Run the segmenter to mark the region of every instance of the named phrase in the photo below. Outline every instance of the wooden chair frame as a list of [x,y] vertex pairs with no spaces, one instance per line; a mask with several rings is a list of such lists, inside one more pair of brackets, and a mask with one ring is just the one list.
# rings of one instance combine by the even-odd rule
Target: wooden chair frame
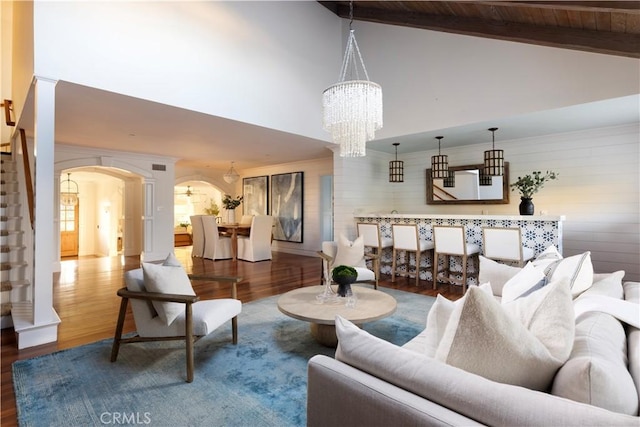
[[[140,342],[185,340],[186,354],[186,360],[187,382],[192,383],[194,376],[194,343],[203,336],[193,335],[193,318],[192,305],[200,300],[199,296],[130,291],[125,287],[117,290],[117,295],[122,298],[111,354],[111,362],[116,362],[121,344]],[[185,336],[156,337],[141,337],[137,335],[129,338],[122,338],[122,335],[129,299],[138,299],[148,301],[185,303]],[[223,276],[189,275],[190,280],[201,280],[231,283],[231,297],[237,300],[237,283],[242,282],[242,277]],[[232,336],[233,344],[237,345],[237,315],[231,319],[232,323]]]
[[[466,229],[464,226],[436,226],[440,228],[454,228],[462,230],[462,246],[463,250],[462,253],[457,253],[439,252],[435,228],[434,229],[434,240],[435,246],[433,264],[433,290],[437,289],[438,281],[446,282],[450,285],[462,285],[462,294],[466,293],[467,285],[467,279],[473,277],[477,278],[479,274],[479,252],[471,254],[467,254]],[[458,280],[451,276],[458,273],[450,269],[450,256],[460,257],[462,269],[461,273],[462,279]],[[469,258],[472,262],[474,273],[470,275],[467,270]],[[439,270],[439,256],[444,257],[444,270]]]

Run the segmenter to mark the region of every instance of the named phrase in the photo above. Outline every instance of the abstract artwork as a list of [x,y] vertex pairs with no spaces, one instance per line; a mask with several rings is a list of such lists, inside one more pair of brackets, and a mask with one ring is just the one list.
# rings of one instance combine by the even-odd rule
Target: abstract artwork
[[303,172],[295,172],[290,173],[271,175],[271,213],[274,218],[275,227],[274,230],[274,240],[303,243]]
[[243,178],[243,215],[267,215],[269,206],[268,193],[268,176],[255,177]]

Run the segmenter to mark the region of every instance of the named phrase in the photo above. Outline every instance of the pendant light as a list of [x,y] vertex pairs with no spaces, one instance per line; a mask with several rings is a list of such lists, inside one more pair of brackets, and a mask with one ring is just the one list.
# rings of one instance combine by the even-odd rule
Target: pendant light
[[[374,139],[376,130],[381,129],[383,124],[383,113],[382,90],[380,85],[370,81],[352,28],[353,16],[353,1],[350,1],[350,12],[349,35],[338,82],[327,88],[323,93],[323,128],[331,133],[331,142],[340,145],[340,157],[361,157],[366,155],[366,142]],[[362,79],[359,73],[358,64],[363,72]]]
[[[78,189],[78,184],[74,181],[70,179],[70,173],[67,173],[67,179],[61,182],[60,186],[61,190],[60,197],[60,203],[65,206],[73,206],[77,205],[79,192]],[[72,191],[72,185],[75,186]],[[66,185],[66,191],[63,190]]]
[[502,176],[504,173],[504,150],[495,150],[495,131],[499,129],[496,127],[487,129],[492,132],[492,149],[484,152],[484,175],[493,176]]
[[448,171],[446,176],[443,180],[443,187],[448,188],[454,188],[455,186],[455,171]]
[[230,184],[234,183],[239,180],[239,175],[236,171],[233,166],[234,162],[231,162],[231,166],[230,168],[223,176],[224,181]]
[[389,161],[389,182],[397,183],[401,183],[404,181],[403,176],[404,162],[397,159],[397,150],[399,143],[396,143],[391,144],[395,146],[395,160]]
[[434,137],[438,140],[438,155],[432,156],[431,161],[432,166],[431,173],[432,178],[442,178],[444,179],[449,177],[448,164],[448,155],[441,155],[441,140],[445,137],[441,136]]

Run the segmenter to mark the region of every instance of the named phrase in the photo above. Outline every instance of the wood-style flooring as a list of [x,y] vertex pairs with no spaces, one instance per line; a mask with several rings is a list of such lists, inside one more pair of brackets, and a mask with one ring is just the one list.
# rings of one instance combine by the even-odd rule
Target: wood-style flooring
[[[139,257],[83,257],[61,261],[61,273],[56,273],[54,279],[54,306],[62,321],[58,328],[58,342],[18,351],[13,329],[4,329],[1,333],[1,412],[0,424],[4,427],[17,426],[15,398],[12,381],[12,363],[17,360],[25,359],[113,337],[120,301],[115,292],[124,285],[123,276],[124,271],[140,267]],[[214,261],[191,257],[191,247],[175,248],[175,254],[189,273],[207,273],[240,276],[244,279],[238,286],[238,298],[244,303],[283,293],[302,286],[320,285],[321,259],[317,258],[274,252],[273,260],[254,263],[239,261],[224,260]],[[382,276],[380,286],[434,296],[439,293],[450,299],[458,299],[462,292],[456,288],[450,290],[448,285],[440,285],[438,291],[433,291],[431,282],[422,281],[418,287],[413,279],[399,278],[392,284],[389,277]],[[228,287],[214,282],[193,281],[195,293],[203,299],[229,296]],[[125,325],[125,333],[135,330],[132,316],[129,312]]]

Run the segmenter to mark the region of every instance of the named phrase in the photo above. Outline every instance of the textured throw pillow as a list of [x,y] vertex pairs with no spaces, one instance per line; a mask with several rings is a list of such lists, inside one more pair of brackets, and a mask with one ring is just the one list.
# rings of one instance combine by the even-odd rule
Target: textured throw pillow
[[638,415],[638,396],[633,379],[627,368],[627,355],[625,331],[621,323],[609,314],[597,312],[591,312],[577,322],[575,340],[570,359],[560,368],[553,382],[552,393],[572,400],[593,405],[616,412],[632,415]]
[[[573,341],[573,311],[570,297],[565,283],[554,283],[527,296],[514,301],[520,308],[509,312],[491,296],[476,287],[470,287],[462,303],[455,307],[436,351],[435,358],[446,363],[495,381],[524,387],[537,390],[546,390],[552,382],[555,373],[569,355]],[[556,299],[564,299],[566,303],[563,315],[551,312],[559,309],[559,304],[547,303]],[[542,336],[542,340],[526,327],[527,322],[538,334],[542,324],[551,330]],[[554,335],[558,338],[549,340],[548,335]],[[552,333],[557,327],[561,332],[556,334]],[[564,349],[557,343],[564,341]],[[571,333],[564,332],[565,328],[569,328]],[[551,348],[547,348],[547,343],[551,343]],[[531,305],[524,309],[527,302]],[[556,324],[561,320],[565,324]],[[556,355],[565,356],[559,359]]]
[[479,283],[490,283],[494,296],[502,296],[502,291],[505,283],[519,272],[521,271],[521,267],[515,267],[499,263],[493,260],[484,257],[480,255],[479,258],[479,278],[478,276]]
[[518,298],[526,296],[538,289],[540,289],[544,284],[545,275],[531,263],[527,263],[526,266],[504,284],[502,291],[502,297],[501,302],[504,304],[512,301]]
[[[144,279],[144,285],[147,291],[168,294],[191,295],[195,295],[187,274],[182,267],[160,265],[148,263],[142,263]],[[181,303],[165,302],[154,301],[153,305],[159,316],[166,325],[170,325],[176,318],[180,314],[184,311],[185,305]]]
[[[427,317],[426,328],[421,334],[425,337],[423,353],[430,357],[434,357],[438,346],[441,340],[453,310],[464,301],[466,294],[461,298],[455,301],[451,301],[439,294],[428,313]],[[478,288],[484,291],[491,296],[492,292],[491,285],[487,283],[479,286]]]
[[349,241],[344,235],[340,235],[337,242],[337,250],[333,265],[334,266],[343,265],[366,268],[364,256],[364,244],[362,236],[353,241]]

